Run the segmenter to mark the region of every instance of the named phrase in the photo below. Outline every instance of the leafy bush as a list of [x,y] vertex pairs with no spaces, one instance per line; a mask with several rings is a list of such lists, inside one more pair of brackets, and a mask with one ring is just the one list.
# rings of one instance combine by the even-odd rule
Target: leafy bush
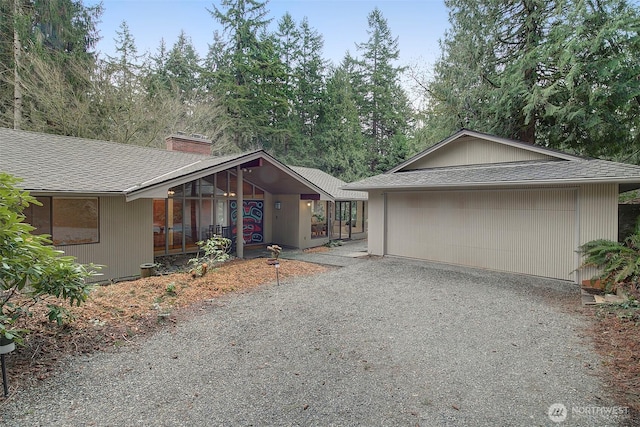
[[637,297],[638,293],[638,283],[640,279],[640,233],[636,232],[621,243],[604,239],[599,239],[588,242],[579,247],[579,251],[585,258],[580,268],[594,267],[602,271],[594,278],[600,280],[605,285],[605,289],[610,291],[618,287],[623,287]]
[[[21,342],[25,331],[14,328],[15,322],[22,316],[30,314],[30,307],[40,302],[45,302],[47,296],[55,296],[78,306],[88,298],[90,287],[86,282],[86,278],[96,274],[98,267],[93,265],[86,266],[76,263],[73,257],[63,256],[63,252],[55,249],[48,235],[32,235],[34,227],[24,222],[23,210],[31,204],[40,204],[29,193],[17,188],[18,179],[5,173],[0,173],[0,336]],[[67,308],[48,302],[48,319],[61,324],[70,317]]]
[[205,275],[210,265],[217,262],[223,262],[229,259],[229,251],[232,243],[230,239],[215,235],[209,239],[204,241],[200,241],[196,243],[204,252],[204,256],[201,256],[199,251],[196,257],[189,260],[189,264],[192,265],[191,273],[193,277],[200,277]]

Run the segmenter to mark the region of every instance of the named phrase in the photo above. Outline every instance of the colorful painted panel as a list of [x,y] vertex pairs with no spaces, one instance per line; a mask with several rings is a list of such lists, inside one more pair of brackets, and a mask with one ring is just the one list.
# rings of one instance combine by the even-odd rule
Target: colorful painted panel
[[[263,227],[263,215],[264,201],[260,200],[245,200],[243,203],[243,238],[245,244],[259,244],[264,242]],[[230,203],[230,209],[231,221],[233,225],[233,230],[234,242],[237,235],[237,222],[238,214],[237,210],[238,205],[236,200],[232,200]]]

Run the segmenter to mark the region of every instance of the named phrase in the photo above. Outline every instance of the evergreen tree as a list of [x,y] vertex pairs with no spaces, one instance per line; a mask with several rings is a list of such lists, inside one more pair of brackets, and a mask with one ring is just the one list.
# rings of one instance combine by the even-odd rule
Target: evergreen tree
[[201,70],[200,59],[194,47],[190,38],[186,35],[184,31],[181,31],[176,42],[168,53],[164,63],[164,67],[160,72],[161,75],[165,75],[167,80],[170,81],[173,88],[177,90],[180,97],[184,102],[196,99],[201,88],[200,78]]
[[[4,112],[0,124],[20,128],[46,130],[57,133],[64,133],[69,131],[64,123],[50,122],[41,118],[47,114],[41,101],[48,92],[56,92],[59,88],[50,88],[49,85],[62,83],[56,79],[48,80],[52,75],[65,76],[65,82],[68,86],[67,93],[85,97],[90,85],[90,73],[92,69],[94,57],[91,51],[98,39],[96,22],[101,13],[101,5],[86,7],[78,0],[55,0],[45,1],[23,0],[0,0],[0,103]],[[73,100],[77,102],[82,104],[86,100]]]
[[640,82],[636,77],[640,73],[638,11],[623,0],[602,0],[597,2],[573,0],[486,0],[479,2],[468,0],[446,0],[450,13],[451,29],[441,43],[442,55],[435,67],[435,77],[427,86],[428,106],[426,123],[434,129],[430,133],[440,135],[465,127],[548,146],[571,150],[588,155],[621,158],[636,151],[638,146],[638,118]]
[[359,109],[362,127],[367,148],[367,162],[369,170],[372,174],[382,172],[407,154],[407,141],[405,135],[409,128],[412,116],[409,100],[400,84],[400,77],[404,69],[394,65],[399,56],[398,39],[393,37],[385,19],[379,9],[375,8],[368,16],[369,38],[367,42],[357,45],[358,50],[362,52],[362,60],[358,61],[356,73],[358,81],[354,86],[359,96]]
[[548,43],[544,51],[551,62],[545,82],[533,95],[527,106],[528,110],[540,110],[541,123],[537,138],[538,142],[588,155],[640,163],[640,22],[639,9],[630,7],[625,1],[612,0],[595,2],[588,1],[577,2],[568,14],[568,22],[579,22],[578,27],[558,22],[551,29]]
[[215,78],[215,84],[209,84],[215,88],[218,99],[226,108],[225,120],[228,124],[223,131],[229,134],[235,145],[243,149],[260,147],[280,152],[282,141],[286,140],[286,131],[282,127],[280,121],[286,115],[287,103],[283,90],[283,83],[286,79],[284,68],[280,60],[274,39],[267,34],[267,27],[270,21],[267,17],[266,2],[255,0],[222,0],[221,5],[225,10],[214,7],[210,14],[221,23],[224,29],[224,37],[225,57],[220,61],[219,66],[210,77]]
[[285,145],[283,154],[286,160],[298,164],[304,161],[312,147],[312,139],[315,133],[320,107],[325,89],[324,84],[324,76],[326,69],[326,61],[322,58],[323,40],[316,30],[311,28],[306,17],[297,26],[288,13],[279,21],[278,36],[280,57],[285,68],[286,77],[284,92],[285,96],[288,101],[288,112],[283,124],[288,130],[289,139]]
[[307,157],[315,162],[306,165],[317,167],[332,175],[349,182],[362,178],[368,175],[366,164],[366,153],[364,147],[364,138],[361,130],[360,119],[354,91],[351,82],[351,74],[348,69],[351,57],[347,56],[339,68],[333,71],[327,82],[325,101],[319,109],[318,130],[313,139],[315,144],[313,154]]

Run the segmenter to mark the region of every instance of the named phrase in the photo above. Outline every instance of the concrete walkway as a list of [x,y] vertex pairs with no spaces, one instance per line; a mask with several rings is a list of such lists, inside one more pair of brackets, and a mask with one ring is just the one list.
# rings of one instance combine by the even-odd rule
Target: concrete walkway
[[[331,246],[328,251],[318,252],[301,250],[301,249],[284,248],[280,256],[283,259],[288,259],[304,261],[329,266],[344,267],[356,264],[367,258],[367,239],[361,240],[344,241],[338,246]],[[245,250],[244,255],[245,259],[262,258],[270,258],[270,252],[265,248]]]
[[323,252],[306,252],[302,250],[283,250],[280,258],[305,261],[324,265],[342,267],[353,265],[362,261],[367,258],[367,240],[344,241],[342,245],[329,248],[329,251]]

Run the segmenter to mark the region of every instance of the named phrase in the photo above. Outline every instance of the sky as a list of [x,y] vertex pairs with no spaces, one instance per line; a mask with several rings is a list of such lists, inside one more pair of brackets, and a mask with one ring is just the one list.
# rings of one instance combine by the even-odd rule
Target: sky
[[[421,70],[430,69],[440,53],[438,41],[443,38],[448,25],[448,14],[443,0],[270,0],[267,5],[274,30],[277,22],[286,12],[290,13],[297,24],[307,17],[310,27],[318,31],[324,38],[323,57],[332,61],[335,65],[339,64],[348,50],[354,56],[359,56],[355,44],[368,41],[368,15],[375,7],[379,8],[393,36],[398,38],[400,53],[399,65],[411,66]],[[98,52],[114,56],[114,40],[122,22],[126,21],[139,52],[156,53],[163,38],[169,50],[176,40],[180,31],[184,30],[201,56],[205,56],[215,30],[222,31],[221,27],[208,11],[214,4],[223,11],[218,0],[102,0],[104,11],[98,26],[102,38],[97,47]],[[84,0],[85,5],[96,4],[99,0]]]

